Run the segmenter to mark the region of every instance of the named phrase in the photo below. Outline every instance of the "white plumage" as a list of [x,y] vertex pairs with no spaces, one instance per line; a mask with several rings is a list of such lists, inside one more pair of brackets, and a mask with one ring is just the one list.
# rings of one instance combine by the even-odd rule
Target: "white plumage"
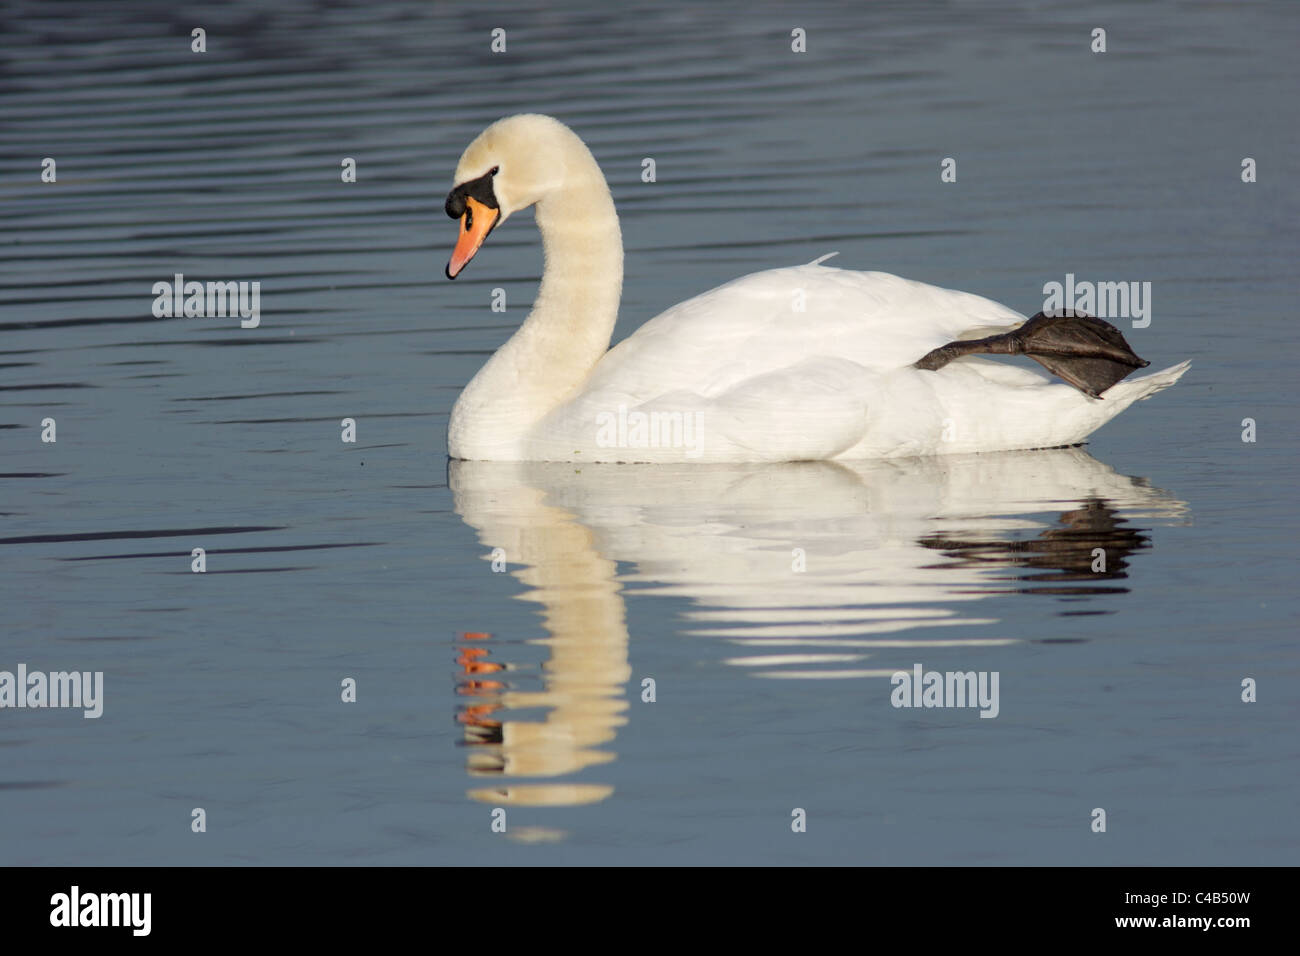
[[578,137],[549,116],[525,115],[498,121],[470,145],[456,171],[459,184],[492,170],[502,221],[519,209],[535,203],[547,262],[534,312],[467,387],[452,414],[448,447],[453,458],[496,460],[723,462],[853,459],[1038,448],[1076,444],[1134,402],[1176,382],[1190,363],[1113,385],[1100,400],[1029,369],[967,355],[934,372],[910,367],[927,352],[947,343],[1016,329],[1026,317],[988,299],[876,272],[854,272],[816,263],[754,273],[673,306],[607,352],[622,284],[622,246],[612,199],[595,160]]

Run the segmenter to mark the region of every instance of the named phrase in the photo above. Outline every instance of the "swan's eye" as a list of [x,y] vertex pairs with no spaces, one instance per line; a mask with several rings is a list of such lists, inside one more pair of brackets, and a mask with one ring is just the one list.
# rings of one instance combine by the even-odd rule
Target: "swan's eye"
[[489,175],[496,175],[500,169],[499,165],[494,167],[489,171]]

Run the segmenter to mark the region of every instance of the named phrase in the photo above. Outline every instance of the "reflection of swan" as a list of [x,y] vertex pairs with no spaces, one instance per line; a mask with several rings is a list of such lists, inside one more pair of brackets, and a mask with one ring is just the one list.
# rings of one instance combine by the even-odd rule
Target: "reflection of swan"
[[[543,669],[544,688],[536,693],[519,689],[516,676],[486,663],[488,648],[480,646],[460,658],[468,677],[461,691],[475,701],[461,712],[471,750],[470,769],[477,775],[509,777],[555,777],[614,759],[612,754],[596,748],[613,740],[617,728],[625,723],[624,687],[630,675],[624,607],[615,578],[615,565],[592,546],[591,533],[567,512],[545,501],[546,491],[512,481],[499,485],[486,473],[470,486],[456,486],[457,510],[490,547],[503,549],[516,577],[531,589],[520,597],[541,602],[548,638],[537,641],[551,650]],[[503,789],[473,790],[474,798],[497,804],[576,804],[602,799],[612,791],[608,786],[585,784],[525,784]],[[542,708],[545,719],[496,720],[498,712]],[[485,635],[472,635],[482,644]]]
[[[456,277],[493,229],[515,212],[534,205],[545,254],[545,270],[534,309],[521,327],[464,389],[451,414],[448,443],[452,458],[484,460],[703,462],[838,460],[1074,445],[1133,403],[1178,380],[1188,364],[1122,383],[1142,362],[1113,327],[1090,317],[1025,317],[986,299],[877,273],[851,272],[815,264],[755,273],[670,308],[607,353],[621,292],[623,249],[612,197],[592,153],[570,129],[547,116],[525,115],[503,119],[483,132],[462,155],[446,207],[461,228],[446,274]],[[1026,369],[972,357],[975,352],[1029,355],[1076,387],[1059,384]]]
[[[910,666],[921,648],[967,648],[1016,642],[1008,638],[962,638],[953,627],[991,621],[973,616],[968,608],[991,594],[1020,590],[1083,594],[1114,592],[1132,554],[1150,543],[1127,519],[1179,519],[1185,505],[1141,481],[1120,475],[1077,448],[1048,451],[846,463],[643,466],[451,462],[449,476],[457,510],[489,549],[500,549],[528,591],[520,597],[542,604],[550,651],[541,692],[527,693],[498,669],[495,687],[472,686],[471,769],[506,776],[558,776],[611,758],[602,750],[624,722],[628,643],[622,592],[683,597],[691,602],[684,633],[723,639],[745,649],[728,662],[764,677],[876,677]],[[549,786],[476,791],[480,799],[536,803],[598,800],[606,791]],[[502,711],[546,707],[545,715],[496,720]],[[1105,570],[1093,571],[1096,548],[1105,552]],[[616,561],[630,569],[618,576]]]

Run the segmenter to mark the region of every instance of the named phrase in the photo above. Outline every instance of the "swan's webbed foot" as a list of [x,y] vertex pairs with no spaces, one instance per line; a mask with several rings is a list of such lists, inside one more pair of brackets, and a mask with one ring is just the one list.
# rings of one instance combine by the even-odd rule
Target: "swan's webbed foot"
[[1033,359],[1068,383],[1093,398],[1100,398],[1102,393],[1134,371],[1150,364],[1134,353],[1117,328],[1102,320],[1081,314],[1048,316],[1040,312],[1014,331],[975,340],[955,341],[931,351],[913,365],[918,369],[937,370],[960,356],[971,354],[1023,354]]

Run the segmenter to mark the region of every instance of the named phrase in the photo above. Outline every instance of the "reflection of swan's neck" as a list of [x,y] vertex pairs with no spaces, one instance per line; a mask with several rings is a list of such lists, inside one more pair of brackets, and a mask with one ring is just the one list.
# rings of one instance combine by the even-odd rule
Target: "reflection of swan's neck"
[[[476,695],[476,705],[489,714],[501,709],[512,715],[499,724],[499,739],[493,747],[478,742],[469,759],[472,774],[554,777],[615,759],[613,752],[603,748],[626,722],[626,684],[631,677],[625,609],[615,563],[600,553],[589,530],[564,509],[547,503],[547,493],[529,483],[529,467],[514,463],[451,462],[447,475],[457,512],[479,532],[479,537],[515,569],[512,573],[531,589],[519,596],[542,604],[548,638],[537,642],[549,648],[541,690],[525,679],[501,684]],[[574,804],[604,798],[612,790],[603,784],[575,783],[510,785],[508,798],[497,788],[470,793],[477,799],[532,804]]]
[[617,315],[622,279],[623,257],[620,229],[611,194],[595,161],[584,148],[583,155],[570,155],[563,182],[536,204],[536,219],[544,245],[544,271],[534,308],[520,328],[485,365],[465,389],[452,412],[448,449],[455,458],[509,458],[529,429],[585,381],[608,347]]

